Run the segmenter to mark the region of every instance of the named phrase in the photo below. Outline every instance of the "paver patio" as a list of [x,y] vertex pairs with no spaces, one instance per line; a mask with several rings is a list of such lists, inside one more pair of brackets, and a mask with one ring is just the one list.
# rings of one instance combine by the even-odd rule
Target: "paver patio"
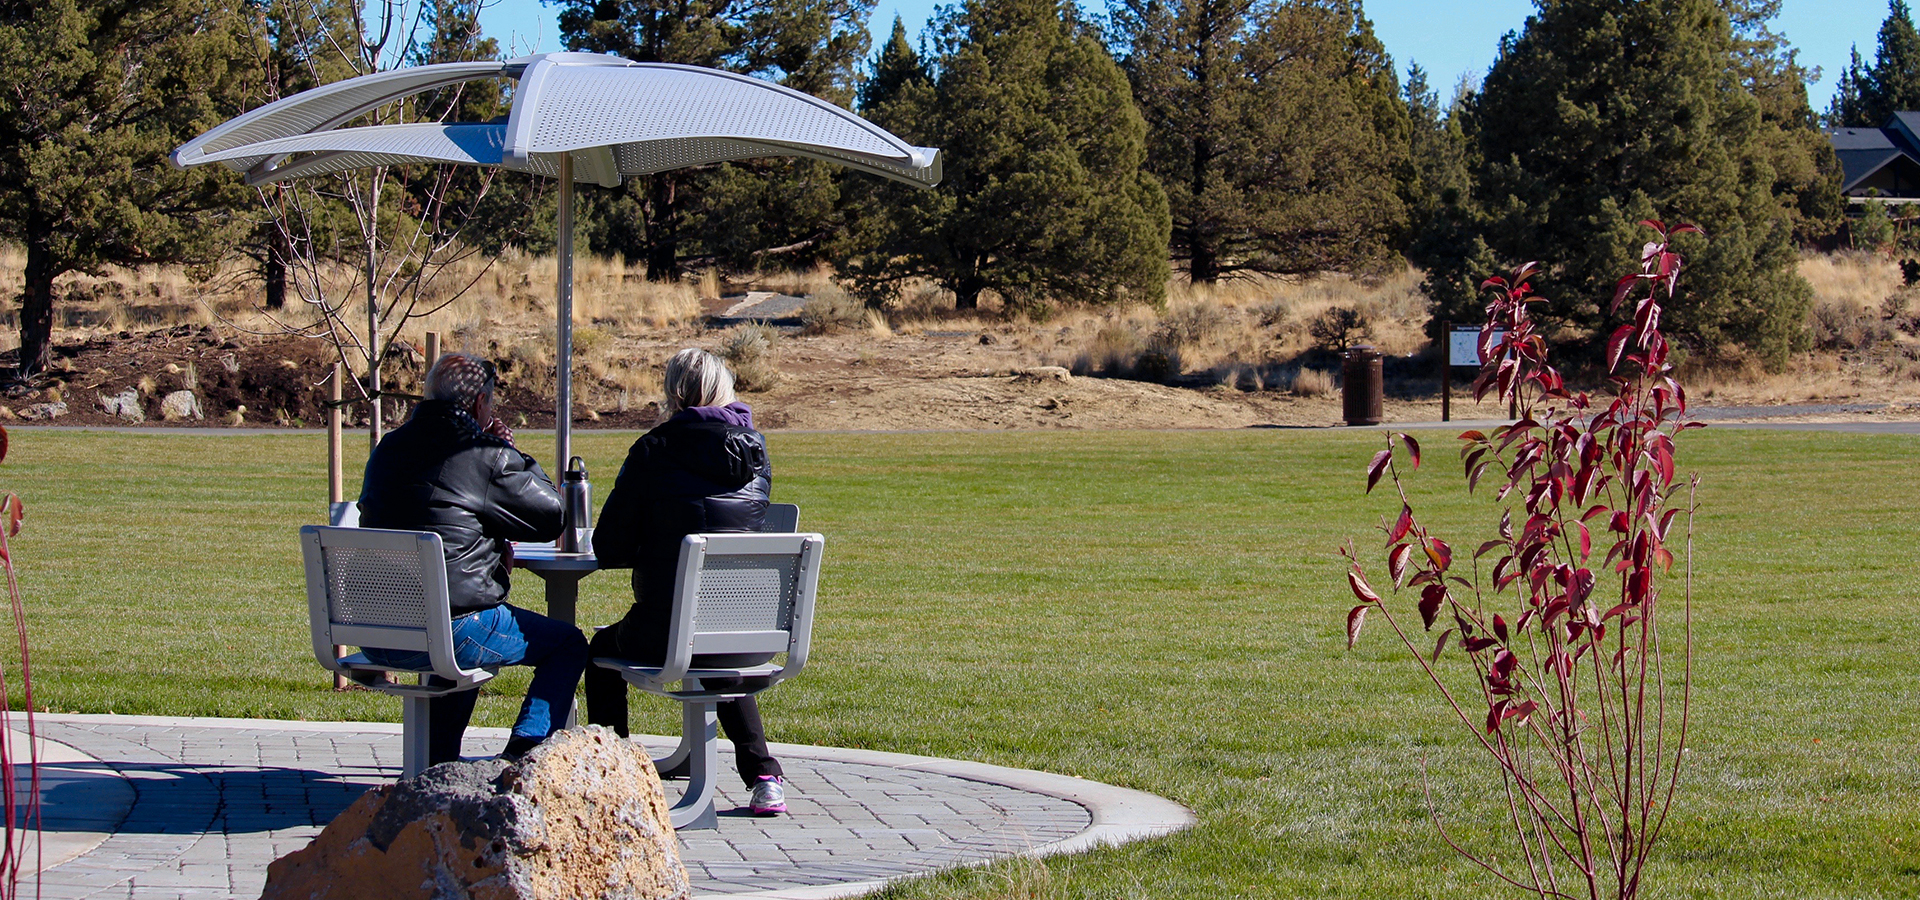
[[[397,778],[401,760],[400,727],[390,724],[41,714],[45,843],[41,895],[48,900],[87,898],[258,898],[268,862],[305,845],[323,825],[366,790]],[[718,830],[682,832],[682,851],[699,897],[824,898],[863,894],[892,879],[1014,855],[1070,852],[1179,830],[1193,821],[1186,809],[1156,796],[1065,776],[960,761],[846,749],[775,744],[790,783],[789,815],[760,819],[744,813],[745,793],[732,778],[722,779]],[[495,753],[505,740],[504,729],[469,729],[467,755]],[[730,754],[723,742],[723,770],[732,773]],[[658,751],[667,738],[648,738]]]

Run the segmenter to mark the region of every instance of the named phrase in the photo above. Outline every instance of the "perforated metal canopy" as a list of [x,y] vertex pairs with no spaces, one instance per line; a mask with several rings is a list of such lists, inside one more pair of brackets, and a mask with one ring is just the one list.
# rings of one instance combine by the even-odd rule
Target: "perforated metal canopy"
[[[178,167],[218,161],[244,174],[249,185],[381,165],[423,162],[494,165],[556,178],[563,154],[571,158],[574,181],[616,186],[626,177],[721,161],[774,156],[812,157],[926,188],[941,180],[938,150],[912,146],[844,109],[782,86],[736,74],[689,66],[637,62],[601,54],[551,53],[503,61],[447,63],[372,74],[305,91],[230,120],[178,148],[171,158]],[[416,94],[469,81],[502,78],[517,79],[506,122],[340,126],[376,108]]]
[[[912,146],[844,109],[794,90],[746,76],[691,66],[635,62],[616,56],[581,53],[548,53],[502,61],[447,63],[375,73],[308,90],[227,121],[174,150],[171,160],[176,167],[218,162],[244,174],[251,186],[381,165],[417,163],[498,166],[560,180],[557,309],[556,465],[565,465],[571,455],[572,207],[576,181],[616,187],[625,177],[731,160],[779,156],[819,159],[927,189],[942,180],[939,150]],[[503,123],[422,123],[342,127],[376,108],[430,90],[484,79],[515,79],[511,110]]]

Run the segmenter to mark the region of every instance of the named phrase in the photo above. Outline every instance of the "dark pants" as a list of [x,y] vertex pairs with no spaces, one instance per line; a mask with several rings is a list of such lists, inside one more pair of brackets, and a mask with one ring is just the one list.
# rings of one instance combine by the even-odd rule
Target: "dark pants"
[[[564,725],[574,692],[589,661],[586,640],[577,627],[533,612],[505,604],[453,618],[453,639],[456,662],[463,668],[527,665],[536,669],[512,731],[514,738],[539,742]],[[429,701],[429,765],[460,759],[461,742],[479,694],[478,688],[441,696]],[[376,663],[420,669],[428,665],[426,652],[366,650],[367,656]]]
[[[722,731],[735,744],[738,773],[749,787],[760,777],[782,775],[781,765],[768,751],[764,728],[755,699],[750,696],[738,700],[716,703],[716,715]],[[588,723],[614,728],[623,737],[628,735],[627,683],[617,671],[589,665],[584,676]],[[599,631],[589,644],[590,657],[618,657],[632,659],[647,664],[658,664],[643,651],[624,649],[620,635],[623,629],[617,625]],[[696,655],[691,666],[720,668],[759,664],[771,658],[763,655]],[[743,686],[749,679],[701,679],[702,688],[722,690]]]

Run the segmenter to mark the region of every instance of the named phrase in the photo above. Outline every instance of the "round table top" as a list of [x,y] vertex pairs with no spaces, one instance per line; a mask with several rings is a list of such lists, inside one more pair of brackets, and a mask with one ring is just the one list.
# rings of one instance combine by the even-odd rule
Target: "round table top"
[[598,561],[591,551],[572,553],[560,552],[553,542],[533,543],[516,542],[513,546],[513,566],[527,569],[536,573],[549,572],[591,572],[600,569]]

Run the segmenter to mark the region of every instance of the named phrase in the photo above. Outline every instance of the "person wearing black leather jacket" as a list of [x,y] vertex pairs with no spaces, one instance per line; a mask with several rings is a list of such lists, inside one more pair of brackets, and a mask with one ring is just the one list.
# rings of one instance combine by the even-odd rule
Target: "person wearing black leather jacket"
[[[652,665],[664,660],[681,541],[687,534],[760,531],[765,522],[772,474],[764,437],[753,428],[751,409],[735,400],[732,376],[720,359],[704,351],[688,348],[670,359],[665,376],[667,420],[634,442],[595,524],[592,546],[602,568],[631,567],[635,601],[621,621],[597,633],[591,644],[591,655],[621,657]],[[719,724],[735,745],[739,773],[751,792],[750,811],[761,815],[785,812],[781,765],[768,751],[763,724],[753,696],[716,705]],[[586,674],[587,721],[627,734],[626,684],[617,672],[593,666]],[[694,656],[694,666],[741,666],[762,663],[772,656],[728,654]],[[733,686],[725,680],[707,679],[705,687]]]
[[[527,665],[536,669],[505,752],[514,759],[564,725],[576,686],[588,661],[586,641],[577,627],[506,603],[510,588],[511,542],[554,540],[562,530],[561,495],[535,460],[515,447],[510,430],[493,415],[493,394],[497,378],[490,363],[461,354],[447,354],[427,373],[425,399],[407,422],[384,437],[368,459],[359,506],[361,527],[432,531],[441,536],[446,565],[456,659],[463,668]],[[455,760],[479,691],[466,690],[433,699],[429,719],[429,765]],[[377,664],[424,668],[426,653],[370,650],[366,654]]]

